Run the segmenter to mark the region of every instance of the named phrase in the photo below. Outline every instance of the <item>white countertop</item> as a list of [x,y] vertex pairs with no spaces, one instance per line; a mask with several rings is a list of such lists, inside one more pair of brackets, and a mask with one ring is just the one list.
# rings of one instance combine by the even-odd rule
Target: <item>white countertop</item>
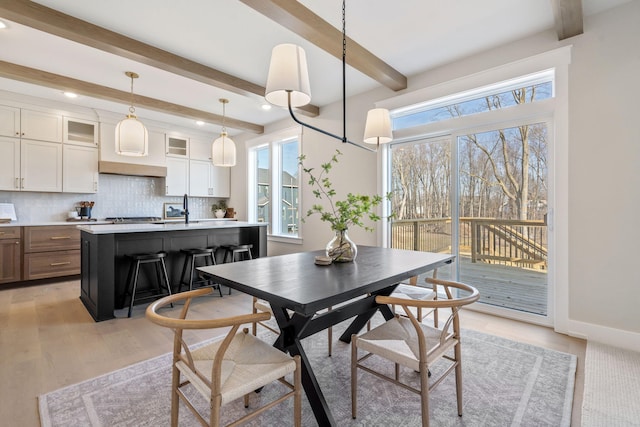
[[81,230],[93,234],[112,234],[127,233],[150,232],[178,231],[183,230],[205,229],[226,228],[244,227],[267,226],[267,223],[253,223],[238,221],[203,221],[197,220],[200,222],[190,222],[188,225],[183,222],[174,222],[162,224],[151,224],[147,223],[137,224],[107,224],[83,225],[77,226]]
[[107,224],[111,224],[111,222],[102,220],[95,221],[77,220],[72,221],[36,221],[32,222],[22,221],[13,221],[9,223],[1,223],[0,227],[15,227],[38,226],[63,226],[92,225]]

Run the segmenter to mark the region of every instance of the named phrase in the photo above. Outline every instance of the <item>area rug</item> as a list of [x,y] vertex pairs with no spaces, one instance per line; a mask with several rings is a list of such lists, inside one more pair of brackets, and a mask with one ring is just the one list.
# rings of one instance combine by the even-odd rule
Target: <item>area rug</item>
[[582,427],[614,426],[618,427],[633,426],[640,426],[640,405],[638,401],[640,394],[640,353],[606,345],[588,340],[585,361],[585,381],[582,411]]
[[[464,329],[462,336],[464,406],[462,418],[457,415],[454,376],[450,375],[431,393],[431,423],[436,426],[570,426],[576,364],[575,356]],[[98,377],[39,396],[39,409],[42,427],[65,426],[168,426],[170,422],[170,353]],[[335,340],[332,357],[327,356],[327,334],[320,333],[305,340],[304,346],[338,426],[421,426],[419,396],[364,372],[359,372],[359,411],[357,420],[351,419],[350,388],[350,345]],[[292,426],[292,403],[288,402],[272,409],[248,425],[253,426]],[[274,384],[252,395],[251,400],[253,406],[281,391],[283,386]],[[245,411],[241,400],[225,406],[224,416],[237,417]],[[303,403],[303,426],[317,425],[305,396]],[[196,420],[183,405],[180,414],[180,426],[198,426]],[[379,371],[391,373],[394,366],[386,361],[369,359]],[[418,374],[406,369],[402,374],[404,380],[418,385]],[[342,324],[334,328],[335,338],[346,325]],[[436,364],[431,367],[435,375],[443,367]],[[203,399],[202,410],[209,405]],[[266,332],[261,337],[272,340]]]

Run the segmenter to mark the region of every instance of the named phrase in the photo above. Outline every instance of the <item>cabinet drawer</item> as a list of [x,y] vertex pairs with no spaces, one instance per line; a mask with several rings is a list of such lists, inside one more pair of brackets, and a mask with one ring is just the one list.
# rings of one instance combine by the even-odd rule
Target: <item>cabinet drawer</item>
[[80,249],[80,230],[73,226],[48,226],[44,227],[24,227],[24,253],[47,251],[67,250],[74,249]]
[[25,254],[23,266],[23,280],[29,280],[80,274],[81,268],[81,260],[80,249],[76,250],[71,250],[54,252],[36,253]]
[[0,239],[20,239],[21,235],[20,231],[20,227],[0,227]]

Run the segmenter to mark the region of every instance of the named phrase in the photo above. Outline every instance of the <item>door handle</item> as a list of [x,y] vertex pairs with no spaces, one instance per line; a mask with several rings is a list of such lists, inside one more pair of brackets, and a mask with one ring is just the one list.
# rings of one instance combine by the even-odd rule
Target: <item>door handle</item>
[[49,239],[54,240],[62,240],[69,239],[72,237],[70,236],[53,236]]
[[72,263],[69,261],[67,262],[62,262],[50,263],[50,266],[57,266],[68,265]]

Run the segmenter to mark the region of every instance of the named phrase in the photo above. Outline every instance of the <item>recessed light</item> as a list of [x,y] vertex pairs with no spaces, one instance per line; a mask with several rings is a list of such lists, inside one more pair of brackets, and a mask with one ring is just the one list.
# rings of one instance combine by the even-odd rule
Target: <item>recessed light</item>
[[66,92],[63,92],[64,95],[69,98],[77,98],[78,96],[78,95],[72,92],[64,91]]
[[0,29],[2,29],[7,28],[6,24],[2,21],[0,19]]
[[272,108],[271,104],[264,104],[260,107],[264,110],[270,110]]
[[196,124],[200,126],[206,125],[205,124],[205,122],[203,121],[198,120],[197,122],[196,120]]

